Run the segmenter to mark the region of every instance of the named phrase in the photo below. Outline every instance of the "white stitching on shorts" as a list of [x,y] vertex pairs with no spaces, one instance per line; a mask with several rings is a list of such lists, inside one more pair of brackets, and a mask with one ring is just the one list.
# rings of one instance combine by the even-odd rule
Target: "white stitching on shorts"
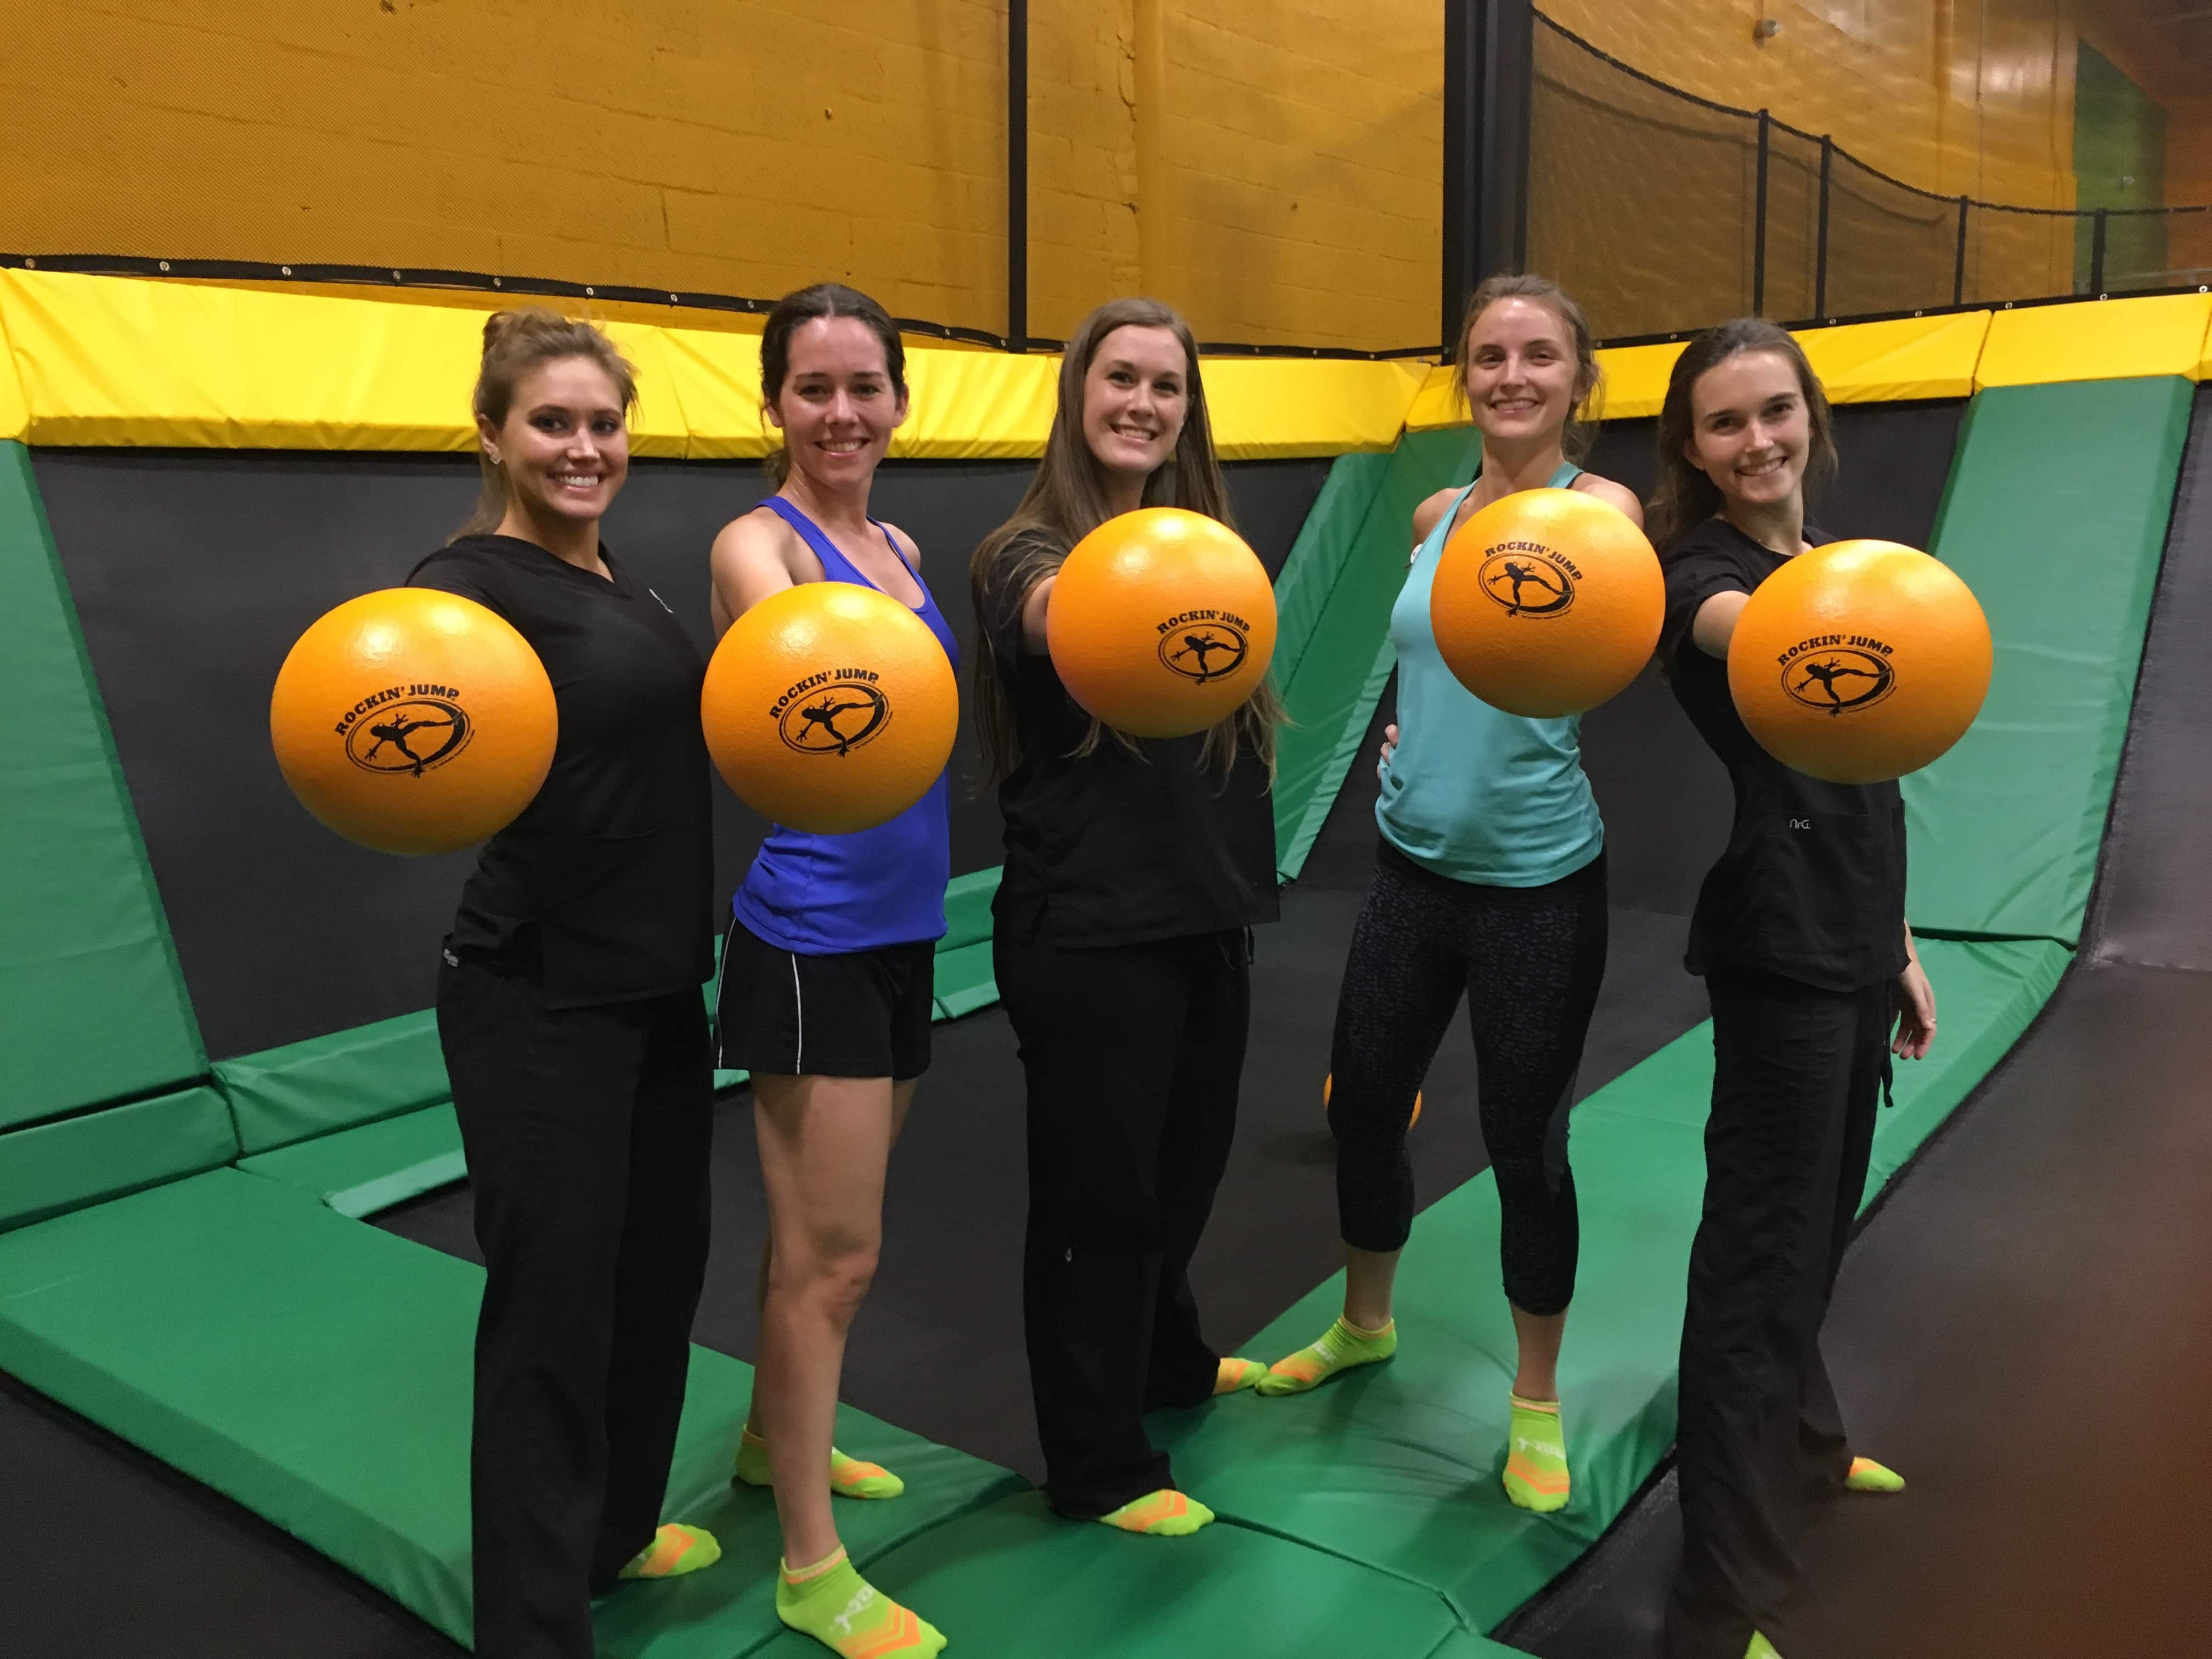
[[793,1074],[803,1074],[804,1028],[803,994],[801,988],[798,956],[794,953],[788,953],[791,957],[794,996],[794,1004],[797,1014],[797,1036],[793,1063]]

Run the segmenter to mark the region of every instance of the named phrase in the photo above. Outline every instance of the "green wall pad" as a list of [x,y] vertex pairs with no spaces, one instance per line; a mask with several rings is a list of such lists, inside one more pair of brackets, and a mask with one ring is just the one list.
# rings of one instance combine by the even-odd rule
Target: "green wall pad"
[[[1498,1216],[1495,1181],[1486,1172],[1421,1213],[1396,1280],[1400,1351],[1389,1364],[1358,1370],[1309,1395],[1271,1401],[1248,1394],[1152,1421],[1156,1441],[1173,1452],[1178,1483],[1227,1518],[1380,1570],[1444,1595],[1471,1629],[1491,1630],[1588,1548],[1625,1506],[1671,1443],[1686,1260],[1704,1192],[1702,1131],[1711,1081],[1711,1026],[1701,1025],[1595,1095],[1575,1111],[1571,1144],[1583,1224],[1579,1284],[1560,1371],[1576,1497],[1560,1516],[1535,1517],[1510,1506],[1499,1487],[1516,1345],[1497,1270]],[[1922,948],[1939,997],[1943,1041],[1931,1060],[1899,1068],[1895,1109],[1883,1112],[1875,1151],[1877,1170],[1893,1172],[2015,1040],[2053,987],[2069,953],[2047,941],[1994,945],[1930,940]],[[1341,1277],[1319,1287],[1242,1349],[1273,1359],[1315,1339],[1341,1310]]]
[[[220,1170],[0,1236],[0,1368],[266,1517],[465,1643],[469,1638],[467,1465],[472,1333],[483,1279],[479,1268],[335,1214],[304,1188]],[[610,1655],[724,1659],[771,1636],[777,1532],[769,1493],[728,1485],[729,1465],[750,1389],[748,1366],[696,1348],[668,1513],[713,1526],[726,1554],[717,1571],[650,1595],[617,1595],[604,1604],[599,1650]],[[868,1562],[939,1523],[1022,1487],[1010,1473],[848,1411],[837,1424],[841,1446],[899,1469],[909,1487],[898,1503],[851,1505],[838,1518],[856,1558]]]
[[448,1103],[238,1159],[240,1170],[305,1188],[340,1215],[360,1218],[466,1177],[466,1165],[453,1107]]
[[[946,1634],[949,1653],[992,1659],[1065,1655],[1088,1659],[1423,1659],[1443,1652],[1458,1659],[1512,1652],[1492,1644],[1450,1645],[1466,1638],[1448,1607],[1434,1593],[1291,1541],[1232,1525],[1214,1525],[1189,1538],[1165,1541],[1110,1534],[1095,1524],[1056,1519],[1036,1493],[1003,1499],[888,1554],[870,1573],[871,1583],[917,1611]],[[823,1650],[810,1638],[787,1632],[757,1651],[772,1659],[818,1659]]]
[[1277,677],[1291,722],[1279,734],[1275,805],[1279,873],[1291,879],[1299,872],[1355,756],[1395,659],[1387,639],[1389,617],[1409,565],[1412,513],[1428,494],[1472,477],[1476,457],[1470,428],[1402,435],[1376,488],[1363,497],[1350,492],[1332,504],[1325,492],[1307,524],[1317,550],[1336,550],[1334,580],[1323,583],[1319,559],[1300,599],[1301,606],[1319,603],[1308,645]]
[[228,1108],[214,1090],[198,1086],[175,1094],[93,1111],[0,1135],[0,1231],[35,1223],[57,1214],[224,1165],[238,1155]]
[[250,1155],[424,1108],[451,1097],[433,1011],[425,1011],[216,1063],[216,1080],[232,1105],[242,1149]]
[[1903,781],[1911,842],[1908,918],[1917,929],[1966,936],[2045,938],[2075,943],[2094,876],[2190,417],[2192,387],[2185,380],[2160,378],[2002,387],[1979,392],[1969,410],[1932,550],[1972,586],[1990,619],[1996,650],[1990,696],[1974,727],[1948,756]]
[[[204,1075],[206,1064],[24,447],[0,442],[0,696],[7,708],[9,740],[0,752],[0,1051],[8,1056],[7,1090],[0,1097],[0,1128],[21,1124],[111,1099],[181,1085]],[[189,728],[189,688],[179,688],[179,718]]]

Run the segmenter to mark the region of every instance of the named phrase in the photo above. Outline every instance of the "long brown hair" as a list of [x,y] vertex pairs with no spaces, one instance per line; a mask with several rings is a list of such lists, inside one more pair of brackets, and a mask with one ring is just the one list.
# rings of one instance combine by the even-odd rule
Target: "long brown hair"
[[[876,335],[884,349],[887,377],[901,401],[908,398],[902,339],[895,323],[879,302],[854,289],[836,283],[821,283],[787,294],[772,308],[763,329],[760,350],[763,410],[775,404],[788,374],[790,343],[794,334],[806,321],[848,316],[862,323]],[[773,488],[780,489],[788,476],[790,463],[788,447],[781,443],[762,463]]]
[[1787,360],[1795,370],[1808,410],[1810,439],[1804,479],[1808,486],[1827,483],[1838,468],[1831,409],[1822,385],[1799,343],[1782,327],[1761,319],[1736,319],[1696,335],[1674,364],[1656,429],[1658,482],[1647,509],[1646,533],[1653,547],[1663,550],[1682,534],[1722,511],[1725,501],[1718,485],[1687,456],[1693,432],[1692,391],[1705,373],[1735,356],[1753,352],[1771,352]]
[[[1109,301],[1089,315],[1066,345],[1059,376],[1056,409],[1042,460],[1013,514],[981,543],[970,562],[971,594],[979,617],[1005,613],[1057,569],[1078,541],[1110,517],[1103,469],[1090,448],[1085,430],[1085,392],[1088,371],[1102,342],[1125,326],[1157,327],[1173,331],[1186,353],[1188,398],[1184,420],[1173,457],[1146,480],[1141,504],[1183,507],[1236,527],[1229,496],[1216,459],[1197,347],[1186,321],[1172,308],[1148,298]],[[1004,778],[1021,763],[1019,744],[1005,673],[986,629],[976,654],[975,709],[979,738],[993,777]],[[1276,730],[1285,714],[1271,681],[1264,679],[1251,699],[1207,733],[1200,763],[1231,771],[1241,743],[1273,771]],[[1106,732],[1094,719],[1075,754],[1091,753]]]
[[1562,436],[1562,453],[1568,461],[1580,461],[1594,445],[1597,424],[1602,418],[1604,378],[1590,326],[1581,307],[1555,281],[1534,274],[1498,274],[1486,279],[1475,289],[1468,303],[1450,361],[1461,406],[1468,407],[1468,347],[1473,329],[1488,307],[1504,299],[1523,299],[1549,308],[1567,330],[1577,362],[1576,389]]
[[[605,373],[618,392],[626,417],[638,402],[635,369],[607,335],[589,322],[565,318],[544,307],[531,307],[495,313],[485,320],[480,370],[472,397],[472,412],[497,428],[505,426],[520,378],[545,363],[572,358],[590,360]],[[477,508],[448,540],[495,532],[505,517],[509,495],[503,471],[479,445],[481,485]]]

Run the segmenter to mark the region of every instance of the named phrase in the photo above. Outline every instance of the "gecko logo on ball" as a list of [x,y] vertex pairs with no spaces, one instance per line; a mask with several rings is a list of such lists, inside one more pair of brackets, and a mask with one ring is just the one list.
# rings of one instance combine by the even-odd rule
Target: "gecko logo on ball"
[[1889,659],[1893,647],[1869,636],[1832,635],[1802,641],[1779,655],[1783,690],[1799,704],[1833,716],[1881,702],[1895,687],[1895,671]]
[[1492,548],[1481,568],[1478,582],[1482,592],[1513,616],[1545,617],[1563,614],[1573,605],[1580,571],[1562,555],[1537,541],[1514,541]]
[[334,731],[343,738],[347,756],[355,766],[371,772],[419,776],[456,757],[472,736],[472,723],[457,701],[459,693],[451,686],[419,684],[391,688],[363,700],[338,720]]
[[790,688],[769,711],[785,745],[801,753],[845,756],[879,735],[890,720],[890,705],[874,672],[855,667],[812,674]]
[[1242,617],[1220,610],[1201,610],[1182,613],[1159,625],[1158,659],[1170,671],[1201,684],[1232,675],[1247,659],[1249,623]]

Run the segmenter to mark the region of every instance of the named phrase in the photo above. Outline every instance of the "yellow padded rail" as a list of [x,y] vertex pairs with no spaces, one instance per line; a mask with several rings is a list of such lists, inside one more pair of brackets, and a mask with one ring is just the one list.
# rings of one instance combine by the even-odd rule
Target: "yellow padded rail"
[[[1965,397],[1971,393],[1991,313],[1976,312],[1932,318],[1900,319],[1804,330],[1794,336],[1804,347],[1832,403]],[[1648,417],[1660,413],[1669,374],[1686,344],[1667,343],[1601,349],[1597,355],[1606,379],[1601,415],[1609,420]],[[1407,429],[1420,430],[1467,423],[1448,365],[1431,369],[1407,416]]]
[[[50,445],[465,451],[476,443],[466,410],[488,301],[471,306],[428,306],[331,295],[22,270],[0,271],[0,330],[9,349],[0,376],[0,434]],[[1325,455],[1393,446],[1425,369],[1418,362],[1210,358],[1204,366],[1220,453],[1231,459]],[[611,321],[604,325],[639,368],[641,404],[632,428],[632,453],[643,456],[757,459],[775,442],[761,419],[757,335]],[[914,410],[890,453],[915,459],[1023,459],[1041,454],[1054,410],[1057,358],[917,346],[908,352]]]
[[1986,311],[1929,318],[1907,319],[1798,331],[1794,337],[1804,349],[1832,404],[1966,397],[1971,393],[1991,315]]
[[0,441],[25,441],[29,425],[29,413],[12,354],[8,349],[4,318],[0,316]]
[[1976,387],[2178,374],[2196,380],[2204,373],[2208,327],[2212,327],[2212,295],[2191,294],[2025,307],[1995,313],[1979,362]]

